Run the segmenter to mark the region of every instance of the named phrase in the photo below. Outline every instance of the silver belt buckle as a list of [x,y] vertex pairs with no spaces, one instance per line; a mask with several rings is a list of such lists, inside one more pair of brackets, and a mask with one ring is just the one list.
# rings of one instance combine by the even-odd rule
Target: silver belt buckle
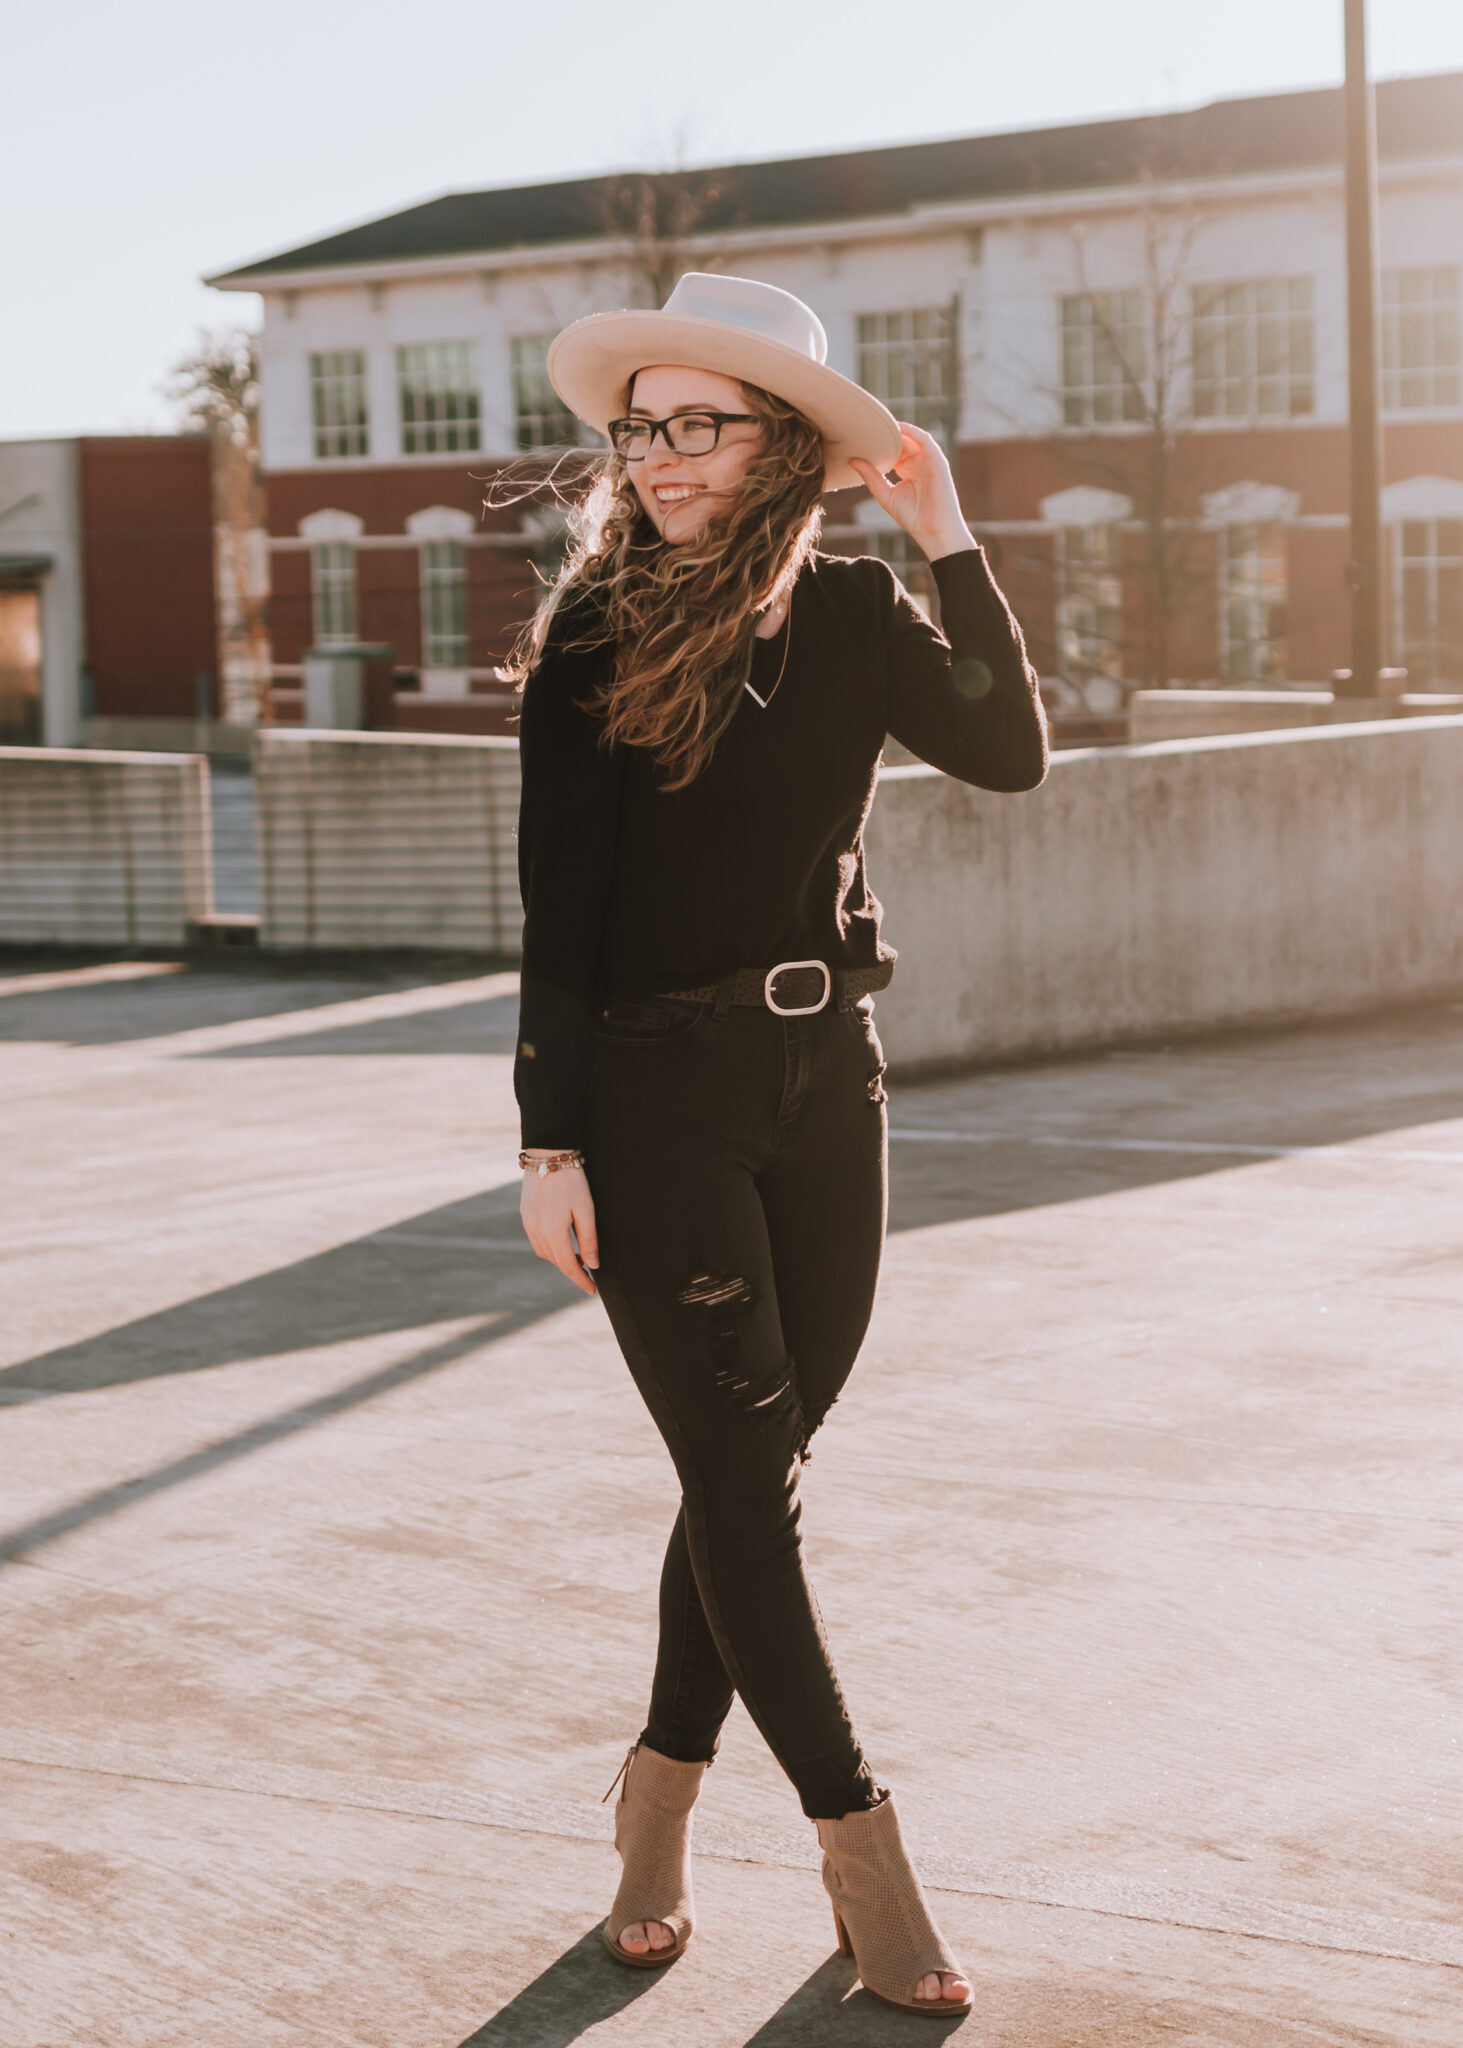
[[[764,984],[764,999],[769,1010],[781,1017],[800,1017],[819,1013],[825,1008],[831,998],[831,971],[824,961],[816,959],[781,962],[766,974]],[[780,1007],[774,999],[772,991],[774,981],[781,973],[805,968],[818,968],[822,972],[824,984],[820,1000],[809,1006],[788,1008]]]

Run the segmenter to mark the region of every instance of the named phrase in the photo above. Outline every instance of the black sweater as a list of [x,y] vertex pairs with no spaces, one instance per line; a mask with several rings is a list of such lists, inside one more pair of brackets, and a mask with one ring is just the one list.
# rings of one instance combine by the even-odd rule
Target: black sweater
[[582,1145],[594,1015],[604,1001],[701,985],[734,971],[812,957],[854,969],[895,957],[879,936],[880,907],[867,882],[862,836],[886,734],[935,767],[976,786],[1008,792],[1035,788],[1046,772],[1045,721],[1019,629],[978,547],[935,562],[945,634],[925,619],[884,561],[814,555],[796,582],[789,618],[777,636],[755,642],[752,684],[764,697],[783,674],[765,711],[746,693],[706,769],[689,786],[669,794],[645,749],[601,745],[597,721],[581,707],[600,681],[610,650],[566,648],[554,632],[524,692],[520,725],[522,768],[519,861],[525,920],[516,1083],[525,1147]]

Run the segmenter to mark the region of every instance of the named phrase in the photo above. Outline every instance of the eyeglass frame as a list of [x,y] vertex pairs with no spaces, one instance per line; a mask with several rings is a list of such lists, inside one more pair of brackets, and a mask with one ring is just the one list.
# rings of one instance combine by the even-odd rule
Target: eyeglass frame
[[[647,459],[653,450],[657,435],[661,436],[672,454],[685,455],[685,459],[702,459],[718,450],[722,428],[728,423],[758,423],[757,415],[724,413],[708,408],[691,407],[661,420],[652,420],[631,415],[608,421],[607,430],[612,448],[627,462],[639,462]],[[714,428],[714,438],[711,448],[690,455],[676,447],[668,429],[678,420],[691,418],[710,420]],[[616,445],[616,429],[632,426],[638,430],[649,430],[649,443],[643,455],[631,456]]]

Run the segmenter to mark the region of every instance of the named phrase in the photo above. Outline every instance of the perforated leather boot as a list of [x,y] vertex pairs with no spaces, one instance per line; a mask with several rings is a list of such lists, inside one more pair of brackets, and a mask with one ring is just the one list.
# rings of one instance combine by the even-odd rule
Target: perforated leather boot
[[[707,1765],[703,1762],[678,1762],[640,1744],[631,1749],[622,1772],[621,1794],[615,1812],[615,1842],[623,1863],[621,1883],[603,1930],[605,1945],[616,1959],[635,1968],[657,1968],[676,1960],[686,1949],[694,1928],[690,1856],[692,1812]],[[624,1950],[618,1938],[627,1926],[643,1921],[659,1921],[671,1928],[674,1944],[640,1954]]]
[[824,1852],[823,1881],[832,1902],[839,1949],[856,1962],[864,1988],[884,2003],[901,2010],[947,2017],[971,2010],[972,1999],[917,1999],[914,1993],[927,1972],[964,1974],[934,1922],[903,1843],[892,1795],[872,1809],[814,1823]]

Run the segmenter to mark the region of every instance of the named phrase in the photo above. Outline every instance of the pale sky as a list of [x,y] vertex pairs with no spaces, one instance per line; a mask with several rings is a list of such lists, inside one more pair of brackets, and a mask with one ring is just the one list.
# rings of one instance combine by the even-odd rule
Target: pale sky
[[[183,0],[52,0],[20,10],[4,32],[8,87],[0,137],[0,179],[7,197],[0,349],[0,437],[148,428],[169,423],[158,385],[201,327],[258,321],[258,300],[208,291],[200,276],[448,190],[534,182],[621,166],[781,156],[1165,109],[1227,97],[1337,82],[1341,74],[1341,0],[865,0],[739,0],[724,13],[704,0],[435,0],[425,8],[384,0],[257,0],[230,9]],[[1463,0],[1372,0],[1371,66],[1378,77],[1463,68]]]

